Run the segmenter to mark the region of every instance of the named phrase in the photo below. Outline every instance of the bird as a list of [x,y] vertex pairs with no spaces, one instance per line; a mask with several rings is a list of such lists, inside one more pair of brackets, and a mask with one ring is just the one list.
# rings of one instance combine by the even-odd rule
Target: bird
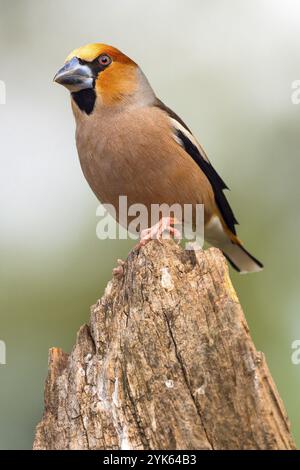
[[[116,208],[116,217],[119,222],[118,202],[121,195],[126,195],[129,205],[139,203],[149,207],[153,204],[189,204],[194,207],[198,204],[204,205],[204,239],[211,245],[220,249],[233,267],[240,273],[257,272],[263,268],[262,263],[247,251],[238,237],[236,230],[237,220],[223,191],[229,188],[213,167],[204,150],[190,129],[181,118],[157,97],[147,78],[137,63],[115,47],[100,43],[92,43],[78,48],[72,51],[54,77],[54,81],[68,89],[71,96],[71,105],[76,124],[76,144],[82,171],[93,192],[101,203],[111,205]],[[154,237],[158,238],[166,230],[175,235],[174,218],[168,217],[161,220],[153,227],[143,228],[140,247]]]

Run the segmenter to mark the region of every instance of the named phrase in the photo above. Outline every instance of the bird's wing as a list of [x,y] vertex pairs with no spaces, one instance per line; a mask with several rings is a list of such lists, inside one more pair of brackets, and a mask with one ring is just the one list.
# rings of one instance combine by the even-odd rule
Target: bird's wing
[[174,132],[174,137],[177,142],[190,156],[197,164],[207,177],[213,189],[216,203],[226,224],[232,233],[236,235],[235,225],[238,223],[230,206],[222,190],[229,189],[228,187],[212,166],[205,152],[193,135],[191,131],[181,119],[179,116],[157,99],[155,106],[159,108],[166,113],[167,113],[170,119],[172,128]]

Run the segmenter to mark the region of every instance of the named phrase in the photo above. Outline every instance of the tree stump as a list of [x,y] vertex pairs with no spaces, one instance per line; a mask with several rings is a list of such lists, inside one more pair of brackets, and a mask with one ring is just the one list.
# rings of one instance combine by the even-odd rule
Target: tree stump
[[90,323],[80,328],[75,345],[70,355],[57,348],[50,349],[49,370],[45,388],[45,408],[43,417],[36,430],[34,449],[182,449],[295,449],[290,432],[288,419],[262,353],[255,350],[244,315],[229,277],[226,261],[220,251],[214,248],[197,252],[184,250],[172,241],[153,241],[138,252],[131,252],[125,265],[124,278],[109,281],[103,296],[91,309]]

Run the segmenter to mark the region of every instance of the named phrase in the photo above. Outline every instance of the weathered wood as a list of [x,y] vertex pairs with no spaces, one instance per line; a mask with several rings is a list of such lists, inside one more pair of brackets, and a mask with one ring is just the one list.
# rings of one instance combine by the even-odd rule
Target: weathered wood
[[230,280],[226,263],[220,251],[213,249],[196,253],[185,251],[170,240],[160,243],[153,241],[139,252],[131,252],[125,266],[125,276],[120,280],[114,279],[109,283],[103,296],[91,310],[90,326],[80,327],[75,346],[69,357],[59,349],[50,349],[49,372],[45,390],[45,408],[43,419],[37,427],[34,449],[293,449],[294,445],[285,411],[265,362],[264,355],[255,349],[239,302]]

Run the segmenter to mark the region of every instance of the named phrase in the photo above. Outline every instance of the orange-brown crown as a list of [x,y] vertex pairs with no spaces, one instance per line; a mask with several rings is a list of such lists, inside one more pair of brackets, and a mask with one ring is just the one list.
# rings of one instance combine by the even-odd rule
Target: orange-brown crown
[[92,43],[73,50],[66,59],[66,62],[70,60],[74,57],[77,57],[85,61],[90,62],[94,60],[99,56],[104,53],[111,55],[112,59],[118,62],[126,64],[136,65],[135,62],[116,48],[112,46],[100,43]]

